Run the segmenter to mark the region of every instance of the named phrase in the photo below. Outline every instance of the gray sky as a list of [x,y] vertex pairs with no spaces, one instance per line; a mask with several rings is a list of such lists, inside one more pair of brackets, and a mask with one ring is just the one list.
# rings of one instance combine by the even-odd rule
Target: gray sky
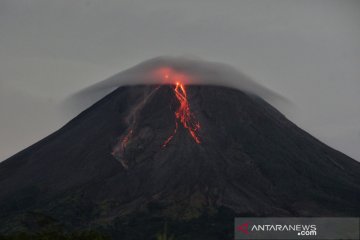
[[46,136],[67,122],[70,118],[60,111],[59,105],[68,95],[117,73],[144,60],[161,55],[194,55],[207,60],[228,63],[236,67],[262,85],[284,96],[294,103],[294,109],[288,117],[297,124],[324,142],[360,161],[360,24],[360,1],[302,0],[229,1],[195,0],[191,1],[147,0],[139,1],[97,0],[0,0],[0,161]]

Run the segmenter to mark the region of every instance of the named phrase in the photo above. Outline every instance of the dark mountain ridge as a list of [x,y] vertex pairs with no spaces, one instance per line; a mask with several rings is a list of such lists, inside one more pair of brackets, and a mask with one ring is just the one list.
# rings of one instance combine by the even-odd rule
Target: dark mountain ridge
[[[191,112],[201,126],[198,132],[201,143],[197,144],[183,125],[179,123],[177,131],[167,146],[163,147],[164,142],[173,132],[177,121],[175,113],[179,106],[172,84],[157,86],[136,86],[119,88],[83,112],[55,133],[8,159],[0,164],[0,210],[1,231],[9,232],[15,229],[31,228],[26,216],[36,213],[48,217],[70,229],[79,229],[91,226],[110,232],[140,228],[141,219],[132,228],[125,224],[129,216],[140,216],[148,222],[163,219],[185,223],[197,221],[196,226],[202,226],[209,218],[216,222],[225,216],[219,213],[226,212],[227,219],[218,224],[232,224],[233,216],[360,216],[360,163],[327,146],[299,128],[274,108],[259,97],[229,88],[210,86],[186,86]],[[122,152],[114,155],[114,148],[123,142],[129,134]]]

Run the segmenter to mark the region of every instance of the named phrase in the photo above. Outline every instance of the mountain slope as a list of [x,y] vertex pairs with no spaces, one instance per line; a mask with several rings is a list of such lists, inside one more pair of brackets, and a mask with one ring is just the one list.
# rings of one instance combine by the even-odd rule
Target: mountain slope
[[[2,231],[11,231],[15,229],[32,228],[31,217],[35,213],[50,217],[70,229],[93,226],[106,228],[109,232],[141,228],[140,224],[129,228],[124,222],[129,221],[129,216],[140,216],[147,223],[156,219],[168,219],[201,226],[209,220],[216,222],[227,216],[221,223],[232,224],[233,216],[358,216],[360,212],[360,163],[328,147],[297,127],[270,105],[258,97],[233,89],[210,86],[186,86],[187,98],[193,120],[202,126],[197,131],[200,143],[196,142],[187,127],[177,118],[176,111],[182,107],[172,85],[123,87],[119,88],[82,113],[58,131],[0,164],[0,202]],[[171,135],[171,140],[164,145]],[[113,226],[110,231],[107,226]]]

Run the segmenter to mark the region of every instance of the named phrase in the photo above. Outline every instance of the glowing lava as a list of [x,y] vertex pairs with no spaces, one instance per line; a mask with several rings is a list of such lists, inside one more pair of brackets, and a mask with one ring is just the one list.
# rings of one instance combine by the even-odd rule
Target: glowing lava
[[128,133],[124,136],[120,143],[120,144],[117,145],[114,149],[112,153],[113,157],[114,156],[119,153],[119,152],[124,153],[126,147],[131,137],[132,137],[133,131],[131,128]]
[[179,126],[178,122],[180,122],[185,129],[187,129],[190,135],[198,145],[199,144],[201,143],[198,132],[200,128],[200,124],[195,118],[193,114],[190,109],[189,103],[187,98],[187,94],[184,85],[178,82],[177,82],[175,86],[174,91],[176,97],[179,102],[180,106],[179,107],[175,113],[176,120],[175,124],[175,128],[173,132],[163,144],[162,147],[166,147],[168,143],[172,140],[174,136],[177,132]]
[[[190,109],[187,93],[185,87],[183,83],[189,80],[188,78],[183,75],[176,73],[172,73],[170,78],[170,72],[165,72],[163,77],[167,82],[163,83],[167,85],[169,81],[173,83],[176,79],[176,83],[173,89],[175,96],[179,103],[179,107],[175,112],[175,127],[171,135],[163,142],[162,147],[165,148],[172,140],[178,131],[181,124],[185,130],[186,129],[191,137],[197,144],[201,143],[199,136],[200,124],[196,119]],[[158,90],[161,87],[159,86],[152,90],[151,92],[147,93],[143,100],[138,103],[137,104],[128,115],[125,120],[127,122],[128,126],[126,133],[119,141],[115,146],[111,154],[120,161],[124,168],[128,169],[128,159],[124,158],[125,151],[129,144],[135,136],[135,128],[139,120],[138,118],[141,110],[145,106],[148,101]]]

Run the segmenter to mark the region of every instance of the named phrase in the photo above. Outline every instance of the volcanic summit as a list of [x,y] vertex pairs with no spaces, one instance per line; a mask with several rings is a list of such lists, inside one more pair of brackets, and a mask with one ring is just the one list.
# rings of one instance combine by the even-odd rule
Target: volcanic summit
[[172,84],[157,84],[119,87],[83,112],[59,130],[0,164],[0,219],[2,232],[10,232],[16,229],[31,229],[34,214],[48,217],[68,229],[96,228],[122,239],[151,239],[166,221],[169,227],[179,239],[230,239],[233,233],[233,222],[235,216],[358,216],[360,212],[360,163],[322,143],[298,127],[258,95],[227,87],[203,85],[187,85],[180,81]]

